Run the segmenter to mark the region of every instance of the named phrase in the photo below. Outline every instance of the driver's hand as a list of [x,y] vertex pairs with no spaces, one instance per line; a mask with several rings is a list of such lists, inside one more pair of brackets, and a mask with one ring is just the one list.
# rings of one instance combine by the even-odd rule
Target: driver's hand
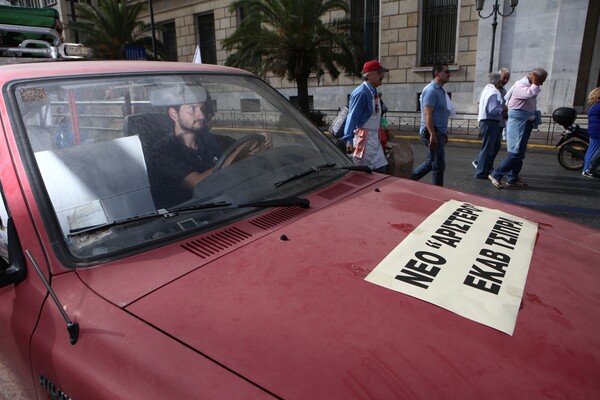
[[250,147],[247,151],[246,156],[251,156],[255,155],[264,150],[265,150],[269,149],[273,147],[272,137],[269,134],[264,132],[260,132],[259,135],[264,136],[265,139],[263,143],[259,144],[258,143],[254,143],[252,147]]
[[263,147],[263,150],[270,149],[273,147],[273,143],[271,135],[265,132],[259,134],[265,136],[265,141],[262,147]]

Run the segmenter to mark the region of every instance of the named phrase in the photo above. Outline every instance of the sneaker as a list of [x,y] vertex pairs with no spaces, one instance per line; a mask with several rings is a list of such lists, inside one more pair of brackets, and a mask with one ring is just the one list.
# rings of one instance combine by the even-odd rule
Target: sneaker
[[592,178],[600,178],[600,174],[599,176],[597,173],[589,171],[590,170],[585,170],[582,172],[582,176]]
[[492,175],[488,175],[488,178],[491,182],[496,188],[501,189],[503,188],[501,181],[502,180],[499,180],[495,179]]
[[473,160],[471,164],[472,164],[475,169],[477,169],[478,163],[478,161],[477,160]]
[[520,177],[514,182],[507,182],[506,185],[507,188],[524,188],[530,186]]

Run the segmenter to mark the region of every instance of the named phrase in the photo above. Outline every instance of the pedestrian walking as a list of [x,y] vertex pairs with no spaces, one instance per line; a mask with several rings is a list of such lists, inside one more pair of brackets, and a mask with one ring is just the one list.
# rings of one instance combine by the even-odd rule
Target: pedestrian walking
[[582,175],[587,177],[600,178],[597,170],[600,165],[600,87],[598,87],[589,92],[587,105],[590,107],[588,111],[588,133],[590,140],[590,144],[585,156],[584,163],[584,167]]
[[362,74],[363,82],[352,93],[349,100],[349,110],[344,131],[343,139],[346,143],[347,153],[353,153],[354,163],[358,165],[366,165],[376,172],[386,173],[387,162],[379,136],[379,131],[382,112],[382,104],[377,89],[383,82],[384,74],[389,71],[381,65],[377,60],[367,61],[363,66]]
[[[511,73],[508,68],[503,67],[499,69],[498,74],[500,74],[500,79],[498,89],[500,93],[502,98],[502,102],[503,106],[506,105],[505,95],[507,94],[506,85],[510,79]],[[508,115],[507,114],[507,108],[502,117],[500,124],[502,135],[502,140],[506,140],[505,128]],[[477,170],[477,157],[472,162],[473,167]],[[478,139],[482,139],[481,131]]]
[[450,80],[450,72],[447,64],[435,64],[432,69],[433,80],[424,88],[420,97],[421,115],[420,135],[421,141],[426,145],[427,159],[413,170],[412,175],[412,180],[419,180],[430,172],[432,172],[432,183],[439,186],[443,186],[444,182],[445,160],[445,148],[447,141],[449,111],[446,97],[446,93],[443,87]]
[[508,108],[507,135],[507,145],[508,155],[497,168],[488,177],[492,184],[499,189],[503,189],[502,178],[507,175],[506,188],[523,188],[529,185],[519,176],[523,164],[531,131],[538,126],[541,121],[541,114],[537,109],[537,97],[541,91],[541,87],[547,78],[548,74],[544,68],[536,68],[525,77],[514,84],[506,95]]
[[[506,94],[507,94],[506,85],[510,79],[511,73],[508,68],[502,68],[498,71],[501,77],[499,90],[502,97],[503,105],[506,105],[507,101],[505,98]],[[502,140],[506,140],[506,131],[505,129],[507,121],[508,115],[508,110],[503,114],[503,118],[501,121],[500,125],[502,129]]]
[[481,94],[479,102],[478,119],[480,130],[482,137],[482,146],[477,159],[475,178],[482,179],[487,179],[489,175],[493,170],[494,161],[501,147],[502,135],[502,130],[501,123],[503,119],[503,115],[507,109],[503,102],[500,90],[501,84],[501,77],[500,73],[489,73],[489,82],[484,88]]

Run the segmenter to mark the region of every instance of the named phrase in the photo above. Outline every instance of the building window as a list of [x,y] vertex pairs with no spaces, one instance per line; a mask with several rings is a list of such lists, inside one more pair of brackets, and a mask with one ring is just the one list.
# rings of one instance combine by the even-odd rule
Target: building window
[[197,41],[200,47],[202,63],[209,64],[217,64],[215,30],[214,13],[209,13],[196,16],[197,36]]
[[260,112],[260,100],[258,99],[240,99],[240,108],[242,113],[251,112]]
[[160,30],[162,34],[162,41],[164,45],[165,51],[166,61],[178,61],[177,45],[176,34],[176,29],[175,22],[167,22],[160,25],[161,29]]
[[363,55],[365,61],[379,58],[379,7],[380,1],[366,0],[350,0],[350,10],[351,18],[359,23],[360,31],[356,33],[361,35],[364,50]]
[[242,22],[245,18],[246,14],[246,12],[245,8],[242,7],[238,7],[236,10],[236,20],[237,26],[240,26]]
[[422,0],[423,11],[422,13],[421,36],[421,66],[428,66],[440,63],[455,64],[455,58],[456,38],[457,30],[458,0]]

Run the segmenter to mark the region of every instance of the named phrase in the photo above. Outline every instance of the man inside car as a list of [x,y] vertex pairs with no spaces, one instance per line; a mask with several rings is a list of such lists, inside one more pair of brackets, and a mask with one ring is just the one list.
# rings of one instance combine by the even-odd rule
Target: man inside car
[[[213,173],[215,165],[225,151],[236,143],[236,139],[211,132],[211,120],[214,115],[213,104],[209,92],[202,86],[187,86],[181,85],[153,91],[150,100],[151,104],[163,104],[166,108],[166,113],[172,126],[172,131],[158,139],[151,148],[150,157],[146,154],[146,159],[153,197],[157,208],[166,208],[189,200],[192,196],[194,188],[204,179]],[[261,141],[238,146],[222,163],[224,167],[236,160],[256,153],[272,146],[270,136],[263,133]]]

